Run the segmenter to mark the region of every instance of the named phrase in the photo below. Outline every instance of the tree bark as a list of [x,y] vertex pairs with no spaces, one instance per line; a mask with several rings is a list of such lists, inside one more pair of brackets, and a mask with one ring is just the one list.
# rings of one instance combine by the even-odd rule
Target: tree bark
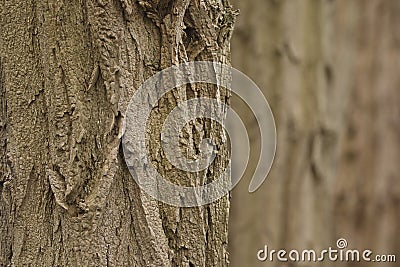
[[[247,74],[260,86],[271,105],[276,121],[278,142],[275,160],[268,178],[259,190],[251,194],[247,192],[248,181],[255,166],[250,165],[243,180],[232,192],[232,205],[230,225],[230,246],[232,266],[265,266],[257,258],[257,252],[267,244],[270,249],[312,249],[321,250],[335,245],[334,220],[333,216],[335,171],[343,125],[343,107],[347,104],[349,80],[351,76],[351,61],[354,54],[354,45],[346,38],[355,25],[351,22],[354,3],[335,1],[254,1],[234,1],[233,5],[241,10],[232,40],[232,64]],[[257,129],[251,126],[249,135],[253,138],[253,150],[257,151],[259,145]],[[288,266],[285,262],[273,261],[269,266]],[[313,266],[329,266],[329,261],[313,263]],[[251,163],[257,163],[257,153],[254,153]],[[250,116],[246,116],[250,125],[255,125]],[[301,263],[290,263],[295,266]],[[236,103],[232,100],[233,108]]]
[[[265,266],[257,258],[257,252],[266,245],[271,249],[323,249],[334,247],[338,238],[347,238],[349,249],[371,249],[376,254],[396,254],[399,250],[399,216],[400,212],[398,163],[400,159],[399,124],[399,68],[400,56],[399,5],[399,1],[313,1],[268,1],[252,0],[232,2],[241,11],[232,41],[232,65],[244,71],[264,90],[276,119],[278,141],[276,158],[270,175],[261,188],[252,195],[247,192],[248,181],[251,171],[247,172],[243,181],[232,192],[231,214],[229,234],[230,238],[231,266]],[[310,264],[314,266],[367,266],[365,262],[336,263],[324,262]],[[257,129],[249,134],[255,144],[253,151],[257,151]],[[289,266],[275,261],[267,266]],[[306,263],[290,263],[294,266],[311,265]],[[385,263],[386,266],[397,266],[396,263]],[[257,162],[256,154],[250,162]],[[245,116],[253,123],[251,116]]]
[[[176,208],[159,202],[142,192],[129,173],[122,156],[120,141],[125,110],[131,96],[141,83],[156,72],[171,65],[191,60],[212,60],[229,64],[229,41],[235,14],[227,1],[200,1],[194,0],[160,1],[101,0],[69,1],[48,0],[44,1],[2,1],[0,9],[0,108],[1,167],[0,190],[0,266],[224,266],[228,265],[227,248],[227,228],[229,201],[227,196],[207,206],[192,208]],[[153,114],[161,118],[180,101],[195,96],[216,96],[219,89],[210,86],[201,85],[167,95]],[[222,129],[204,120],[188,139],[193,147],[201,137],[209,135],[222,136]],[[213,169],[219,169],[221,162],[215,162],[206,174],[208,179],[213,179]],[[150,141],[159,142],[156,130],[150,129]],[[165,160],[157,160],[158,169],[166,171]],[[174,182],[186,184],[185,176],[178,176]],[[163,154],[159,152],[152,159],[162,158]],[[226,92],[218,92],[224,100]]]
[[[399,238],[400,234],[399,226],[400,218],[400,178],[398,167],[400,160],[400,79],[398,74],[400,67],[400,37],[399,20],[400,5],[398,1],[383,1],[361,2],[359,6],[357,25],[357,38],[353,38],[358,51],[353,62],[354,74],[351,83],[351,94],[349,104],[346,110],[346,121],[335,189],[335,226],[338,236],[348,236],[348,241],[353,247],[368,248],[376,254],[395,254],[399,262],[400,242]],[[349,263],[348,266],[366,266],[362,263]],[[398,266],[398,262],[385,263],[386,266]]]

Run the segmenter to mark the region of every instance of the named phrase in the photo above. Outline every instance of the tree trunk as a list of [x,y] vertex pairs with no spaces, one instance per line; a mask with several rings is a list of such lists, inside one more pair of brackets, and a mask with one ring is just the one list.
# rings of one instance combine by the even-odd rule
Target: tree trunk
[[[154,73],[171,65],[191,60],[211,60],[229,63],[229,41],[235,14],[226,0],[216,1],[181,0],[171,1],[90,0],[86,1],[50,1],[1,1],[0,26],[0,108],[1,167],[0,190],[0,266],[227,266],[227,226],[229,202],[227,196],[207,206],[191,208],[172,207],[159,202],[142,192],[132,178],[125,164],[120,147],[122,124],[129,99],[142,82]],[[173,95],[166,95],[167,101],[161,101],[153,113],[161,118],[180,101],[193,96],[215,96],[217,88],[200,85],[187,90],[179,90]],[[194,145],[199,137],[209,135],[222,136],[222,130],[210,123],[202,123],[188,140]],[[155,130],[150,129],[151,140],[160,143]],[[209,166],[211,178],[219,163]],[[165,170],[165,160],[160,160],[157,167]],[[185,184],[183,176],[175,182]],[[157,159],[164,155],[151,155]]]
[[[399,12],[400,6],[398,1],[349,1],[345,0],[331,1],[308,0],[300,1],[271,1],[252,0],[232,2],[241,11],[232,41],[232,65],[244,71],[264,90],[276,119],[278,141],[276,158],[270,175],[261,188],[252,195],[247,192],[248,182],[242,182],[232,191],[231,217],[229,226],[231,266],[266,266],[257,260],[257,252],[266,245],[271,249],[324,249],[335,246],[338,238],[347,238],[349,249],[371,249],[376,254],[398,254],[399,248],[400,195],[398,165],[400,159],[399,90],[400,49]],[[316,263],[290,263],[294,266],[366,266],[366,262],[344,263],[332,263],[325,261]],[[251,130],[250,137],[256,142],[253,150],[257,151],[257,130]],[[267,266],[289,266],[275,261]],[[385,266],[397,266],[396,263],[385,263]],[[249,162],[258,162],[256,156]]]
[[[247,191],[247,183],[242,183],[232,191],[232,205],[230,225],[230,246],[232,266],[265,266],[257,258],[257,252],[267,244],[270,249],[323,249],[335,245],[333,208],[334,200],[334,183],[339,144],[343,126],[343,108],[348,98],[348,85],[350,74],[350,65],[355,46],[345,38],[354,25],[350,23],[344,27],[341,23],[348,23],[354,10],[352,4],[334,1],[263,1],[255,0],[245,2],[241,1],[234,1],[235,6],[241,11],[232,41],[232,62],[234,66],[244,71],[260,86],[272,107],[276,119],[278,143],[275,161],[268,178],[260,189],[251,195]],[[258,130],[251,130],[250,136],[254,139],[254,152],[258,147]],[[287,266],[287,264],[274,261],[269,266]],[[315,263],[315,266],[328,266],[328,261]],[[256,154],[251,162],[257,162]],[[249,177],[254,166],[250,166]]]
[[[360,1],[357,30],[359,36],[353,40],[357,47],[356,57],[353,62],[354,74],[351,84],[351,99],[346,110],[346,119],[345,132],[338,169],[337,182],[335,188],[336,193],[335,220],[336,231],[339,236],[348,236],[348,241],[352,247],[365,248],[372,250],[376,254],[396,254],[398,262],[400,248],[400,231],[399,227],[400,217],[400,176],[399,172],[400,152],[400,80],[399,76],[400,64],[400,33],[399,22],[400,3],[396,1]],[[362,263],[351,263],[347,266],[366,266]],[[398,266],[397,262],[385,263],[385,266]]]

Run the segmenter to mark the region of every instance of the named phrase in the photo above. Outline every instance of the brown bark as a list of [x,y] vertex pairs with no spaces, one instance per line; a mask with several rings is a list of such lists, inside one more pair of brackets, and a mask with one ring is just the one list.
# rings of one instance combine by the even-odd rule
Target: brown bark
[[[230,251],[232,266],[265,266],[257,258],[257,251],[267,245],[272,249],[323,249],[335,245],[339,237],[347,238],[350,248],[373,249],[375,253],[396,253],[400,247],[397,239],[399,216],[398,186],[399,176],[395,168],[399,160],[399,99],[398,86],[399,42],[398,19],[399,5],[397,1],[253,1],[232,1],[241,11],[232,41],[232,65],[242,70],[257,82],[269,100],[277,122],[278,141],[276,158],[270,175],[262,187],[252,195],[247,192],[250,170],[232,194],[230,229]],[[259,147],[257,130],[252,129],[250,135],[254,143],[254,152]],[[337,265],[325,261],[311,265],[316,266]],[[288,266],[276,261],[267,266]],[[256,152],[251,162],[257,162]]]
[[[342,101],[341,97],[346,94],[343,88],[337,86],[335,82],[336,67],[348,67],[341,62],[335,62],[332,39],[334,27],[332,3],[317,1],[252,1],[248,4],[237,3],[241,12],[232,45],[233,49],[247,52],[233,54],[233,64],[250,75],[264,91],[271,105],[276,120],[278,139],[276,158],[271,173],[261,189],[250,195],[243,183],[232,192],[232,213],[230,223],[230,244],[232,252],[232,266],[258,266],[262,265],[257,258],[257,251],[267,245],[272,249],[288,248],[307,249],[311,248],[328,247],[333,239],[333,191],[334,169],[340,130],[340,112],[336,112]],[[256,139],[257,133],[251,135]],[[271,265],[278,266],[279,262]]]
[[[346,127],[338,169],[336,188],[335,222],[337,235],[348,236],[348,241],[352,246],[371,249],[376,254],[396,254],[399,262],[400,236],[399,224],[400,220],[400,176],[398,170],[398,165],[400,161],[400,79],[398,74],[400,69],[400,30],[397,26],[400,22],[399,16],[400,6],[399,1],[375,1],[360,3],[357,30],[358,36],[354,39],[357,49],[356,57],[353,63],[354,71],[354,76],[351,82],[351,94],[348,107],[346,111]],[[385,266],[398,266],[398,263],[386,263]],[[365,266],[357,263],[348,266]]]
[[[229,63],[229,42],[234,16],[228,1],[131,1],[127,0],[103,1],[2,1],[0,9],[0,73],[1,139],[0,266],[227,266],[227,225],[229,201],[226,197],[207,206],[192,208],[176,208],[158,202],[141,191],[128,172],[120,148],[120,140],[125,109],[131,95],[146,78],[165,67],[190,60],[212,60]],[[186,100],[191,94],[215,96],[217,88],[198,86],[189,90],[178,91],[175,96]],[[222,134],[221,128],[205,123],[193,133],[202,136],[212,133],[217,137]],[[162,116],[176,104],[178,98],[167,96],[168,101],[161,102],[154,114]],[[176,183],[185,184],[186,178],[178,176]],[[212,180],[212,170],[220,167],[217,162],[209,168]],[[165,161],[158,161],[159,170],[164,168]],[[195,145],[197,139],[192,136],[189,140]]]

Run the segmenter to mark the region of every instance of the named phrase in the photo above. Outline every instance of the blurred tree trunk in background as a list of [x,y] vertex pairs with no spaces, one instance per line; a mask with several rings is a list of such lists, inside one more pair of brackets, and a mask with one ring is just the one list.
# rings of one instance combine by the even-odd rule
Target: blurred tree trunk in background
[[[1,142],[0,213],[0,266],[227,266],[227,250],[228,196],[206,206],[191,208],[177,208],[160,203],[141,191],[128,171],[121,153],[120,140],[125,109],[135,89],[152,74],[171,65],[191,60],[212,60],[227,63],[229,59],[229,42],[235,15],[227,1],[131,1],[127,0],[69,1],[50,0],[46,1],[0,1],[0,133]],[[153,110],[158,118],[164,115],[180,101],[192,96],[214,96],[218,93],[202,85],[170,95]],[[193,134],[200,138],[206,134],[222,139],[222,129],[205,123],[193,129]],[[161,154],[156,154],[159,169],[167,168]],[[213,168],[218,169],[220,162],[208,168],[207,179],[213,179]],[[185,184],[192,176],[179,176],[174,182]],[[196,141],[192,135],[187,142],[191,144]]]
[[353,48],[344,42],[339,43],[340,38],[335,31],[335,16],[341,13],[334,10],[333,2],[323,1],[242,1],[235,6],[241,10],[232,44],[232,63],[251,77],[264,90],[276,119],[278,139],[276,158],[270,175],[261,188],[253,194],[248,194],[245,179],[233,192],[230,226],[231,266],[257,266],[257,251],[267,245],[272,249],[287,248],[321,248],[330,246],[333,239],[333,190],[335,165],[341,128],[341,109],[347,98],[346,86],[336,79],[336,70],[340,68],[341,74],[349,77],[349,55],[341,62],[335,54],[343,50],[341,45],[350,55]]
[[[247,191],[249,179],[245,179],[233,190],[229,234],[231,267],[264,265],[257,260],[257,251],[268,245],[270,249],[302,249],[335,247],[337,237],[347,238],[350,248],[370,248],[382,253],[397,252],[400,247],[398,239],[399,233],[399,176],[396,166],[400,161],[399,88],[400,54],[399,1],[273,1],[251,0],[247,1],[233,1],[234,7],[241,10],[232,40],[232,65],[248,74],[262,89],[267,97],[274,113],[277,125],[278,141],[276,159],[269,177],[261,188],[251,195]],[[249,136],[256,142],[253,151],[257,151],[258,130],[252,126]],[[254,169],[258,156],[253,153],[250,169]],[[327,262],[317,263],[321,266],[331,265]],[[255,124],[254,119],[248,119],[251,125]],[[250,178],[251,172],[246,172],[246,177]]]
[[[376,253],[385,254],[397,254],[397,263],[400,259],[400,174],[399,170],[400,164],[400,37],[400,2],[395,0],[389,1],[359,1],[357,32],[353,33],[357,53],[352,65],[354,69],[349,90],[351,94],[345,116],[346,120],[344,140],[342,144],[336,185],[335,222],[337,236],[347,237],[351,246],[370,249]],[[387,266],[398,266],[398,264],[383,264]],[[362,264],[354,264],[354,266],[365,266]]]

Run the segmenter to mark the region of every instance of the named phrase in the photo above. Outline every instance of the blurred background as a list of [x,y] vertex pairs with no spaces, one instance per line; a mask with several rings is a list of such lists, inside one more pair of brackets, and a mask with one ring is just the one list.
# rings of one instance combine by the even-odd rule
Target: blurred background
[[[325,249],[331,246],[335,248],[337,239],[346,238],[349,249],[370,249],[376,254],[395,254],[400,262],[400,30],[400,0],[285,0],[233,0],[232,4],[240,11],[232,41],[232,65],[252,78],[263,91],[270,104],[276,120],[278,138],[277,153],[270,175],[259,190],[251,194],[246,191],[258,157],[258,153],[252,153],[249,167],[239,185],[233,190],[230,219],[230,259],[232,267],[264,266],[366,266],[364,262],[354,263],[337,262],[297,263],[259,262],[256,253],[266,245],[272,249]],[[252,150],[257,152],[259,132],[254,118],[248,113],[249,134],[254,146]],[[398,266],[398,262],[367,265]],[[239,105],[234,98],[231,105]],[[244,114],[249,111],[243,107]]]

